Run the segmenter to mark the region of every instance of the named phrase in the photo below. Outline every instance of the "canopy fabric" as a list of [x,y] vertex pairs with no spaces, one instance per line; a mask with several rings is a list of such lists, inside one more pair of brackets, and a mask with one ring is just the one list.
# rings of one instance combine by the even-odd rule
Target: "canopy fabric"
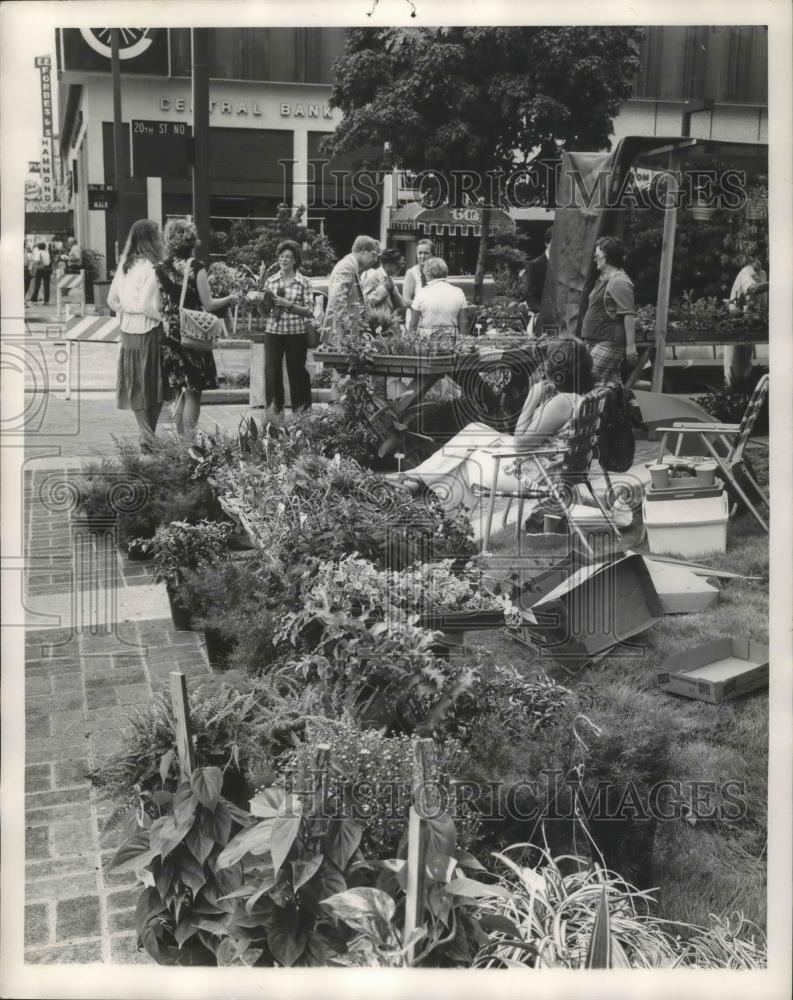
[[557,200],[550,256],[541,308],[542,326],[555,325],[562,335],[578,335],[586,308],[586,296],[595,276],[593,261],[594,243],[600,236],[616,234],[619,230],[621,212],[615,204],[608,204],[607,195],[619,192],[629,170],[639,156],[658,160],[661,167],[668,166],[670,150],[675,149],[682,163],[698,161],[703,157],[724,155],[748,157],[763,162],[767,155],[767,145],[760,143],[731,143],[678,136],[627,136],[619,140],[612,152],[563,152],[557,192]]
[[[481,233],[482,209],[476,206],[468,206],[461,208],[453,208],[447,205],[430,208],[422,206],[420,202],[412,202],[400,207],[391,217],[390,229],[409,231],[421,231],[428,234],[458,236],[472,236],[479,237]],[[514,233],[516,224],[504,210],[492,208],[488,230],[493,235],[505,232]]]
[[617,157],[615,153],[563,153],[550,255],[541,307],[542,327],[557,326],[561,336],[577,335],[585,308],[584,296],[590,273],[595,241],[602,233],[606,219],[598,192],[607,190],[606,184],[610,184]]

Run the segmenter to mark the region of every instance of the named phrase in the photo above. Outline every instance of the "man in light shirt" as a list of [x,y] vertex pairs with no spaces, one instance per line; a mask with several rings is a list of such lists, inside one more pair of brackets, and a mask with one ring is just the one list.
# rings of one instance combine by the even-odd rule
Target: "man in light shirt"
[[434,254],[434,245],[430,239],[422,239],[416,245],[417,264],[408,269],[405,276],[402,293],[403,303],[407,310],[406,317],[407,323],[410,324],[411,316],[410,307],[415,296],[421,288],[427,284],[427,278],[423,270],[425,264]]
[[328,300],[322,327],[322,343],[337,346],[346,335],[357,333],[365,325],[365,303],[360,278],[362,271],[376,267],[380,256],[380,243],[372,237],[361,235],[354,240],[350,253],[337,262],[328,278]]

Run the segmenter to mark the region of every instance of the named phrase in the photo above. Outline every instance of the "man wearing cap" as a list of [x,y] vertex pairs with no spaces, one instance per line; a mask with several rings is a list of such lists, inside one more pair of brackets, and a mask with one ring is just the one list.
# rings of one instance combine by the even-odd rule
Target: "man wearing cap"
[[322,327],[322,343],[336,346],[345,335],[356,334],[365,325],[365,301],[360,279],[363,271],[376,267],[380,256],[380,243],[370,236],[358,235],[354,241],[350,253],[337,262],[329,276],[328,285],[328,301]]
[[404,309],[402,297],[393,280],[398,275],[401,264],[401,253],[395,249],[382,250],[380,267],[367,269],[361,276],[361,284],[367,308],[379,308],[391,316]]

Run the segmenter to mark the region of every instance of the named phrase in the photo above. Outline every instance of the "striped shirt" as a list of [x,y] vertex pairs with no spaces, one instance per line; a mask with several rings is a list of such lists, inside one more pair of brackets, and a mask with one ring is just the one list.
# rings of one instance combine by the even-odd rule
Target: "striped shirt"
[[[296,271],[292,280],[286,286],[280,272],[276,272],[266,279],[262,287],[278,297],[288,299],[291,304],[311,308],[313,304],[310,281],[300,272]],[[307,317],[274,305],[266,320],[265,332],[269,334],[284,335],[304,335]]]

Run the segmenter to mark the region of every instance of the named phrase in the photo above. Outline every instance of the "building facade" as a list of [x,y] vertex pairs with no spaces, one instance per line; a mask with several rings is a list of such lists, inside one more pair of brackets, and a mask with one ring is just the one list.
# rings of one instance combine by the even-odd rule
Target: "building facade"
[[[331,63],[344,49],[344,29],[291,28],[287,29],[212,29],[210,36],[210,209],[212,229],[227,230],[236,219],[255,223],[274,218],[280,203],[306,206],[309,223],[323,230],[341,248],[358,232],[379,233],[380,195],[371,194],[352,210],[333,175],[347,165],[323,156],[320,141],[338,125],[340,112],[329,107]],[[152,217],[160,220],[192,214],[192,185],[190,171],[182,152],[192,133],[189,29],[152,29],[142,38],[151,44],[139,52],[140,38],[126,39],[133,55],[121,59],[121,97],[123,156],[126,164],[125,219]],[[118,233],[117,211],[104,188],[115,187],[115,167],[110,49],[102,30],[63,29],[57,37],[61,155],[71,178],[77,241],[105,255],[108,267],[113,267],[123,235]],[[139,136],[164,132],[160,155],[152,161],[150,141],[144,163]]]
[[[430,235],[455,271],[473,271],[479,231],[473,206],[465,217],[414,212],[410,207],[416,196],[408,175],[396,171],[382,181],[372,176],[360,198],[339,185],[356,156],[328,163],[320,144],[340,121],[340,112],[329,107],[333,60],[344,52],[344,28],[290,28],[227,28],[210,30],[210,211],[213,229],[226,229],[237,219],[260,221],[274,217],[280,202],[306,206],[309,223],[324,230],[340,252],[345,252],[355,234],[364,232],[400,246],[410,265],[418,238]],[[641,65],[631,94],[615,120],[613,141],[628,135],[681,135],[684,110],[695,100],[703,107],[691,116],[690,133],[694,137],[766,143],[768,132],[767,81],[767,30],[761,26],[672,26],[648,28],[641,49]],[[81,244],[99,250],[113,266],[119,238],[116,211],[89,197],[89,186],[114,185],[113,102],[110,69],[109,29],[63,29],[57,39],[60,122],[60,154],[72,186],[75,230]],[[164,151],[160,176],[142,175],[129,151],[137,146],[134,129],[183,128],[188,139],[191,124],[189,29],[130,29],[122,34],[122,111],[130,218],[185,216],[192,212],[192,190],[189,169],[178,169],[178,155]],[[510,208],[511,222],[530,237],[530,250],[542,252],[543,232],[553,218],[552,207]]]

